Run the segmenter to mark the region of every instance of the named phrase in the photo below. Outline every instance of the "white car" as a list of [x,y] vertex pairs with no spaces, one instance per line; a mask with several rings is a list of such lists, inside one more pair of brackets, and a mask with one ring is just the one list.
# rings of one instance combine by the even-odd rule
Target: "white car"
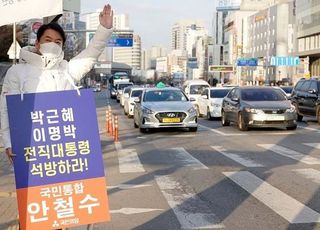
[[188,80],[184,82],[183,86],[183,90],[186,95],[192,103],[196,109],[197,113],[198,116],[199,114],[199,109],[198,100],[197,100],[205,89],[210,88],[210,86],[206,81],[202,80]]
[[201,95],[198,99],[199,111],[199,116],[206,115],[208,120],[221,117],[221,111],[223,98],[225,97],[232,88],[230,87],[224,87],[218,88],[220,87],[214,87],[206,89],[205,89]]
[[123,89],[129,86],[133,86],[133,83],[131,82],[127,82],[125,83],[120,83],[116,85],[116,92],[117,92],[116,96],[117,102],[120,102],[120,98],[123,92]]
[[135,104],[134,100],[137,98],[141,97],[142,93],[144,89],[145,88],[131,88],[129,92],[129,96],[127,100],[125,100],[124,105],[124,112],[129,118],[133,117],[134,113],[134,108]]
[[123,108],[124,106],[125,101],[128,97],[129,99],[129,94],[130,88],[133,86],[129,86],[125,88],[124,87],[123,92],[120,97],[120,104]]

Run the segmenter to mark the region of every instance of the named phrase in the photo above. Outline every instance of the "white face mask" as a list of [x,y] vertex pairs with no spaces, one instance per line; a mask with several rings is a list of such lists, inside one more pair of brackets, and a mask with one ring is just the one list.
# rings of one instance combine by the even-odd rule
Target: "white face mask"
[[44,43],[40,44],[40,46],[39,50],[42,55],[47,57],[48,58],[55,58],[60,56],[62,52],[62,47],[57,44],[53,42],[48,42],[50,43]]

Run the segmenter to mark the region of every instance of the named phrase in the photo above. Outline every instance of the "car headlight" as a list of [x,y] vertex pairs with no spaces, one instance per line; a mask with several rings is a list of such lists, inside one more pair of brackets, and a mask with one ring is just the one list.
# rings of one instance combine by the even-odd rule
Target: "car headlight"
[[250,113],[256,114],[260,114],[264,112],[263,111],[259,109],[249,108],[244,108],[244,111]]
[[287,109],[286,110],[287,113],[292,113],[296,112],[295,106],[292,105],[291,108]]
[[142,108],[142,113],[147,114],[152,114],[155,113],[151,110],[145,107]]
[[211,102],[211,106],[216,107],[214,108],[218,108],[222,106],[221,105],[213,102]]
[[194,107],[192,107],[186,111],[191,114],[196,114],[196,111]]

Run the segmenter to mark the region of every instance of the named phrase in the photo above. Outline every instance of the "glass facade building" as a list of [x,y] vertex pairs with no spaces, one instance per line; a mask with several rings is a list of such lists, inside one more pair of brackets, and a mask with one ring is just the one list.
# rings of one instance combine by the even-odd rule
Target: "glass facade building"
[[320,0],[295,0],[296,8],[296,23],[297,27],[298,49],[298,53],[300,57],[309,57],[309,68],[312,76],[320,76]]

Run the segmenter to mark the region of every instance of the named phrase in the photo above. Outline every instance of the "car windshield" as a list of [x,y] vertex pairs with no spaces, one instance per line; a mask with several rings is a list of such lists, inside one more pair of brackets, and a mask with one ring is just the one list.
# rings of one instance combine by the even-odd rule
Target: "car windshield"
[[140,97],[142,93],[142,90],[133,90],[131,94],[131,97]]
[[153,90],[151,91],[147,91],[144,96],[144,101],[147,102],[154,102],[171,101],[187,101],[187,99],[185,95],[179,90]]
[[190,88],[190,94],[201,94],[205,88],[209,88],[208,87],[207,85],[191,85]]
[[280,101],[287,100],[285,96],[278,90],[270,88],[253,88],[251,89],[242,89],[241,92],[241,96],[242,100],[251,101]]
[[220,89],[220,90],[215,89],[211,89],[210,92],[210,97],[213,98],[224,98],[230,90],[231,89],[222,89],[224,90]]

